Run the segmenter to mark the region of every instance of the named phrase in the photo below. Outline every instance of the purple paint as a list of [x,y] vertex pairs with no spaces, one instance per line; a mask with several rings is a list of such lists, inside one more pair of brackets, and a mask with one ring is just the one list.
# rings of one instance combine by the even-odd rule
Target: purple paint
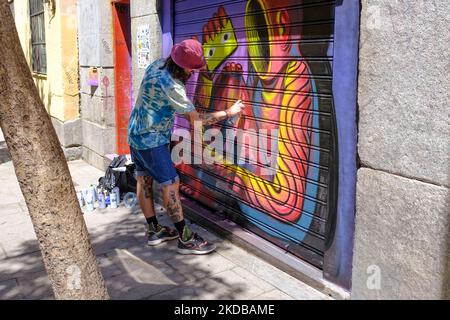
[[349,0],[342,0],[335,5],[335,31],[333,77],[333,92],[338,131],[339,151],[339,188],[337,216],[334,241],[331,247],[325,254],[324,273],[328,279],[348,289],[351,287],[351,279],[354,227],[356,183],[357,125],[356,107],[357,91],[358,44],[359,34],[359,16],[360,8],[359,1]]

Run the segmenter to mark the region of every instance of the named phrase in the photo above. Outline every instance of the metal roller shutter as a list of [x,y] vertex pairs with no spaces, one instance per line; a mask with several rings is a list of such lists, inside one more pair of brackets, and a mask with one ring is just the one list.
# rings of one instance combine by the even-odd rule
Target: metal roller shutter
[[[303,0],[243,0],[221,1],[183,0],[174,2],[174,43],[194,37],[203,43],[207,65],[207,70],[192,77],[187,84],[188,91],[198,110],[204,112],[223,110],[238,99],[242,99],[248,107],[239,121],[224,121],[218,125],[226,146],[236,145],[236,141],[226,136],[226,129],[243,129],[247,132],[276,129],[279,134],[271,151],[278,153],[276,158],[277,170],[271,174],[264,170],[268,167],[258,158],[257,163],[233,164],[226,162],[211,165],[199,164],[179,166],[183,192],[206,205],[219,214],[224,215],[272,242],[317,266],[322,268],[324,252],[333,234],[336,208],[337,172],[337,147],[332,89],[334,1]],[[189,128],[188,123],[179,117],[176,122],[176,128]],[[240,157],[259,151],[247,146]]]

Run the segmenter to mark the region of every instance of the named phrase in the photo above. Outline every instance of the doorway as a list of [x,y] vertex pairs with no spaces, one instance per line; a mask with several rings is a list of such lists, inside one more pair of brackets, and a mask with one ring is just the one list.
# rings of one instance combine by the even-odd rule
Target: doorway
[[116,130],[116,153],[120,155],[125,154],[129,154],[129,147],[127,143],[127,130],[128,122],[132,106],[132,65],[131,56],[132,52],[131,41],[131,30],[130,7],[129,0],[117,0],[112,3],[113,17],[114,41],[114,62],[115,66],[114,71],[115,82]]

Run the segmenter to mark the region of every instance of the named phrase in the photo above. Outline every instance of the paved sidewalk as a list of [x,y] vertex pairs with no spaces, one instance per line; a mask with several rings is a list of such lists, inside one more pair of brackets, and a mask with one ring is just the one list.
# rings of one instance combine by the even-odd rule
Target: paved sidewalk
[[[193,223],[189,222],[193,229],[218,244],[218,249],[215,253],[205,256],[181,256],[176,253],[176,240],[156,247],[147,247],[145,243],[145,221],[138,207],[127,209],[121,205],[119,209],[96,209],[93,213],[86,212],[84,216],[111,298],[116,299],[315,299],[328,299],[328,297],[240,248]],[[2,156],[0,151],[0,299],[53,299],[51,288],[45,271],[35,235],[12,165],[6,153]],[[68,163],[75,185],[84,186],[97,182],[103,172],[79,160]],[[158,218],[162,223],[170,223],[163,209],[157,206]]]

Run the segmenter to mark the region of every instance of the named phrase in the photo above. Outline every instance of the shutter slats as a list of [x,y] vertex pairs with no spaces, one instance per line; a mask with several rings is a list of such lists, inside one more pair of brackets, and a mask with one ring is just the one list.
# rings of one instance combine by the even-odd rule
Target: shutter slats
[[[196,36],[204,45],[210,81],[198,74],[187,81],[186,87],[199,112],[212,112],[231,105],[239,97],[251,106],[252,114],[246,117],[247,122],[258,128],[278,128],[282,134],[278,139],[279,157],[277,161],[281,164],[276,175],[270,177],[260,175],[263,164],[243,165],[231,169],[227,164],[181,166],[180,177],[187,195],[194,194],[194,198],[208,206],[214,211],[227,212],[229,217],[259,235],[284,248],[289,245],[287,250],[317,266],[322,268],[327,226],[327,222],[334,213],[329,210],[335,207],[334,196],[335,175],[330,162],[337,158],[335,120],[332,91],[332,82],[334,9],[335,1],[315,0],[243,0],[217,1],[182,0],[174,2],[174,43]],[[223,122],[218,127],[224,133],[233,127],[233,123]],[[178,118],[175,128],[189,129],[188,123]],[[226,70],[226,63],[240,64],[240,71]],[[253,148],[248,148],[248,152],[258,152]],[[228,142],[224,134],[223,143]]]

